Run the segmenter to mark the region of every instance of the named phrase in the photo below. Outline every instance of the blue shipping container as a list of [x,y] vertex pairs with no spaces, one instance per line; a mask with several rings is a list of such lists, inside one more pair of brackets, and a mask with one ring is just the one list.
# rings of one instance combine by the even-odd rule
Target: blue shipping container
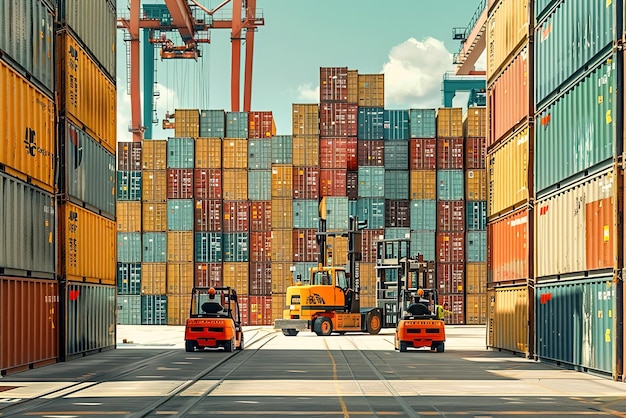
[[486,262],[487,254],[487,238],[486,231],[468,231],[466,240],[467,250],[467,262]]
[[167,141],[167,168],[178,168],[185,169],[194,168],[194,150],[195,142],[193,138],[185,137],[170,137]]
[[248,138],[248,112],[226,112],[226,117],[225,138]]
[[271,164],[292,164],[292,154],[293,140],[291,135],[276,135],[271,138]]
[[194,209],[193,200],[189,199],[169,199],[167,202],[167,208],[168,212],[167,219],[168,231],[192,231],[194,224]]
[[390,110],[384,109],[384,120],[383,124],[384,134],[384,139],[386,140],[409,139],[409,114],[408,110]]
[[167,295],[141,295],[141,325],[167,325]]
[[252,139],[248,141],[248,168],[255,170],[267,169],[267,170],[271,169],[272,157],[272,143],[271,139]]
[[141,263],[142,259],[142,254],[141,233],[137,232],[117,232],[117,261],[123,263]]
[[357,137],[360,140],[384,140],[384,108],[380,107],[359,107],[357,120],[358,124]]
[[384,168],[387,170],[409,170],[409,140],[398,140],[396,141],[385,142],[384,149]]
[[244,232],[238,232],[234,233],[223,233],[223,254],[224,262],[245,262],[249,261],[249,234]]
[[348,197],[326,197],[326,227],[328,231],[336,230],[345,231],[348,229],[349,210],[348,209]]
[[199,135],[203,138],[224,138],[225,132],[225,114],[224,110],[200,110],[200,124]]
[[419,230],[417,231],[411,231],[411,255],[415,256],[422,253],[424,261],[435,261],[436,237],[436,232],[427,230]]
[[358,197],[385,197],[384,189],[385,181],[385,171],[384,167],[378,167],[358,166]]
[[463,170],[437,170],[437,200],[464,200],[464,174]]
[[367,229],[383,229],[385,220],[385,198],[359,198],[356,202],[357,204],[356,215],[359,221],[367,221]]
[[487,218],[486,211],[487,203],[486,201],[466,201],[466,225],[468,230],[486,230]]
[[148,262],[163,263],[167,261],[167,232],[143,232],[143,262]]
[[117,300],[117,323],[123,325],[142,325],[141,295],[129,295],[125,294],[123,295],[118,295]]
[[248,199],[252,201],[262,201],[271,200],[271,170],[248,170]]
[[117,281],[118,295],[137,295],[141,294],[141,263],[117,263]]
[[202,263],[219,263],[223,261],[223,254],[222,233],[216,232],[195,232],[195,262]]
[[141,201],[142,197],[142,171],[117,171],[117,200],[124,201]]
[[293,229],[317,229],[319,225],[319,219],[318,200],[299,200],[293,199]]
[[384,177],[384,195],[385,199],[394,200],[408,200],[410,193],[410,174],[408,170],[385,170]]

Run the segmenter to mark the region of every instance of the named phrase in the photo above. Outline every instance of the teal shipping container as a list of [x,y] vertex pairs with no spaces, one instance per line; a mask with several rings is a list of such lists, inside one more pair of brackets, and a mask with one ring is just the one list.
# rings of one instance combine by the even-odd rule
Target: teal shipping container
[[195,232],[195,262],[200,263],[219,263],[223,261],[222,237],[222,233],[216,232]]
[[[142,260],[142,254],[141,233],[137,232],[117,232],[117,261],[121,263],[140,263]],[[97,240],[97,237],[93,238]]]
[[270,170],[272,161],[272,143],[271,139],[253,139],[248,141],[248,168],[254,170]]
[[142,325],[141,295],[129,295],[125,294],[123,295],[118,295],[117,300],[118,301],[117,308],[117,323],[121,325]]
[[561,3],[563,0],[535,0],[535,21],[538,22],[544,19],[546,14],[552,7],[555,3]]
[[613,373],[613,348],[614,340],[617,336],[613,324],[614,320],[613,315],[616,295],[611,276],[589,280],[582,279],[556,283],[537,283],[535,289],[535,352],[539,359],[569,364],[578,370],[591,370],[607,373]]
[[464,200],[464,174],[463,170],[437,170],[437,200]]
[[436,239],[436,232],[428,230],[417,230],[415,231],[411,231],[411,252],[414,257],[418,254],[423,254],[424,260],[429,261],[435,261]]
[[385,202],[384,198],[360,198],[356,200],[357,207],[355,213],[359,221],[367,221],[367,229],[383,229],[385,220]]
[[396,141],[385,142],[384,149],[384,168],[387,170],[409,170],[409,140],[398,140]]
[[192,231],[194,226],[194,205],[192,199],[169,199],[167,202],[167,209],[168,211],[167,220],[168,231]]
[[466,248],[467,260],[469,262],[480,262],[478,263],[486,262],[487,256],[487,238],[486,231],[467,231],[466,243],[467,249]]
[[194,152],[195,142],[193,138],[187,137],[170,137],[167,141],[167,168],[194,169]]
[[142,195],[142,171],[117,171],[117,200],[124,201],[141,201]]
[[167,262],[167,232],[143,232],[143,262],[163,263]]
[[117,281],[118,295],[141,295],[141,263],[117,263]]
[[380,167],[358,166],[358,197],[385,197],[384,189],[385,181],[385,171],[384,167]]
[[410,200],[410,226],[411,230],[436,230],[437,226],[437,207],[436,200]]
[[384,140],[384,108],[380,107],[359,107],[357,119],[358,124],[357,133],[357,139],[362,140]]
[[348,230],[349,209],[348,197],[326,197],[326,225],[327,231],[331,231],[335,230],[346,231]]
[[293,220],[293,229],[318,229],[319,223],[319,219],[318,200],[299,200],[293,199],[293,210],[292,214]]
[[486,212],[487,202],[485,201],[466,201],[466,224],[467,230],[486,230],[487,218]]
[[384,140],[390,140],[409,139],[409,114],[408,110],[389,110],[385,109],[384,112],[383,120]]
[[[392,227],[394,228],[386,228],[384,231],[384,239],[399,239],[410,238],[410,228],[396,227]],[[413,253],[413,248],[412,251]]]
[[248,122],[249,120],[247,112],[226,112],[225,138],[248,138]]
[[540,104],[554,94],[560,94],[560,86],[578,73],[586,70],[587,65],[596,59],[598,55],[606,55],[613,48],[613,42],[616,38],[614,23],[616,12],[616,1],[586,1],[564,0],[554,9],[546,15],[544,20],[536,27],[535,36],[535,93],[536,103]]
[[291,135],[276,135],[271,138],[271,164],[293,164],[292,156],[293,140]]
[[271,200],[271,170],[265,170],[248,170],[248,199],[252,201],[266,201]]
[[167,325],[167,295],[141,295],[141,325]]
[[391,200],[408,200],[410,195],[410,174],[408,170],[385,170],[384,177],[384,198]]
[[294,283],[298,281],[298,277],[303,283],[307,284],[310,283],[310,270],[318,265],[316,262],[297,262],[293,264],[295,268],[293,274],[294,279]]
[[535,191],[538,193],[551,187],[574,175],[581,174],[595,166],[599,168],[612,163],[615,135],[616,104],[617,77],[623,76],[616,72],[616,61],[614,56],[586,74],[582,80],[542,111],[536,115],[535,128]]
[[224,262],[249,262],[249,234],[244,232],[237,232],[235,233],[223,233],[223,256]]
[[224,138],[225,134],[225,114],[224,110],[200,110],[200,121],[199,134],[201,138]]
[[436,109],[409,109],[409,134],[410,138],[436,138]]

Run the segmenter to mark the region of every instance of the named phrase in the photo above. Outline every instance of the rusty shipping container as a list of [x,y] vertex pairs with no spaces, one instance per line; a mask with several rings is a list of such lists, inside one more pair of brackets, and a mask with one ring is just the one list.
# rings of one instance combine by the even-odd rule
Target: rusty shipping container
[[142,203],[138,201],[118,201],[116,205],[117,232],[142,232]]
[[[141,202],[141,214],[142,212],[141,221],[143,232],[162,232],[167,231],[167,203],[163,202]],[[118,212],[118,217],[120,216]]]
[[292,235],[292,249],[293,253],[292,260],[295,262],[312,262],[317,261],[319,252],[319,246],[316,239],[316,229],[294,229]]
[[462,169],[464,160],[464,138],[437,138],[437,169]]
[[249,296],[249,307],[248,311],[249,315],[249,326],[258,325],[262,326],[273,325],[272,314],[272,296]]
[[531,352],[529,325],[533,322],[533,316],[529,309],[529,292],[527,286],[517,286],[501,287],[488,291],[487,347],[507,350],[528,356]]
[[465,227],[465,202],[461,200],[457,201],[443,201],[439,200],[437,203],[437,231],[442,232],[450,231],[455,232],[464,231]]
[[142,142],[118,142],[117,151],[117,169],[121,171],[140,171],[142,168]]
[[272,288],[271,281],[272,263],[268,262],[250,262],[249,267],[249,295],[272,295]]
[[218,287],[223,286],[223,263],[195,263],[195,276],[194,280],[195,286],[202,287],[214,286]]
[[488,197],[487,190],[487,171],[484,169],[475,169],[473,170],[466,170],[465,199],[469,201],[486,201]]
[[409,170],[435,170],[437,167],[437,139],[433,138],[419,138],[409,140]]
[[529,267],[528,252],[529,246],[534,244],[529,242],[528,219],[528,210],[524,208],[489,223],[487,227],[489,268],[488,275],[489,283],[526,281],[528,277]]
[[251,111],[248,115],[248,138],[269,138],[276,134],[276,129],[272,112],[270,111]]
[[193,198],[194,190],[194,169],[179,169],[171,168],[167,170],[167,199],[189,199]]
[[292,104],[292,134],[295,138],[296,136],[315,137],[319,136],[319,105],[315,103],[313,104]]
[[251,232],[249,237],[250,241],[250,262],[267,262],[271,261],[271,250],[272,246],[271,231],[264,231],[262,232]]
[[293,177],[292,183],[293,187],[293,199],[319,199],[319,169],[316,167],[308,167],[294,166],[292,171]]
[[501,0],[490,10],[486,23],[486,49],[488,52],[486,55],[486,75],[488,84],[491,84],[491,80],[519,49],[528,40],[531,24],[529,21],[529,2],[526,0]]
[[200,128],[200,113],[199,109],[175,109],[175,119],[174,136],[177,138],[185,137],[192,138],[196,138],[199,136]]
[[461,293],[450,293],[446,294],[440,294],[439,299],[441,304],[447,303],[449,305],[449,309],[452,313],[447,315],[445,318],[445,323],[452,325],[461,325],[465,324],[465,296]]
[[358,106],[384,107],[384,74],[358,74]]
[[401,227],[403,228],[410,227],[410,200],[397,200],[385,199],[385,222],[384,226],[388,228],[391,227]]
[[250,232],[263,231],[270,231],[272,227],[272,201],[250,201]]
[[226,200],[247,200],[248,196],[248,183],[247,185],[248,175],[246,169],[226,169],[222,171],[222,197]]
[[193,262],[167,262],[167,294],[180,294],[185,295],[190,294],[194,284],[194,270],[195,266]]
[[194,167],[197,169],[217,169],[222,168],[222,138],[197,138],[195,141],[195,151],[194,155],[195,159]]
[[469,107],[463,117],[464,133],[464,137],[486,137],[487,133],[487,111],[486,107]]
[[348,87],[348,67],[320,67],[320,103],[332,101],[345,102],[347,101]]
[[465,169],[485,169],[486,149],[486,137],[466,137],[465,140]]
[[357,162],[358,166],[377,166],[381,167],[384,166],[384,154],[385,144],[383,140],[357,140]]
[[358,171],[346,171],[346,194],[349,200],[358,200]]
[[155,263],[141,262],[141,295],[161,295],[166,293],[167,283],[166,284],[167,272],[167,263]]
[[223,208],[222,223],[224,232],[245,232],[249,231],[249,221],[250,207],[248,201],[225,201],[223,203]]
[[319,166],[323,169],[347,169],[347,158],[348,138],[343,138],[326,138],[320,139],[319,146],[320,147],[319,154]]
[[0,107],[9,113],[0,120],[0,163],[5,166],[3,171],[12,176],[17,177],[49,192],[53,192],[55,171],[53,160],[55,149],[54,103],[52,99],[19,74],[0,59],[0,91]]
[[111,154],[116,152],[116,130],[117,100],[115,84],[109,79],[75,39],[66,31],[57,35],[58,67],[57,76],[59,77],[57,85],[63,104],[61,111],[80,126],[84,127],[85,131],[101,143]]
[[320,169],[320,196],[347,196],[347,170],[343,169]]
[[145,170],[163,170],[167,168],[167,140],[143,140],[141,147],[141,154],[142,168]]
[[437,172],[434,170],[410,170],[410,200],[435,200],[437,197]]
[[335,137],[351,136],[356,137],[358,128],[358,107],[356,104],[342,103],[322,103],[320,106],[320,137]]
[[463,119],[462,108],[439,108],[436,113],[437,133],[437,138],[446,138],[463,137]]
[[222,199],[222,171],[219,169],[194,169],[194,198],[199,199]]
[[436,256],[435,261],[438,263],[463,263],[465,260],[465,234],[462,232],[458,232],[437,232],[436,237],[437,241]]
[[24,371],[57,362],[59,355],[59,348],[60,304],[58,283],[56,281],[0,276],[0,334],[0,375]]
[[437,284],[438,292],[441,294],[446,294],[457,293],[462,294],[465,289],[464,284],[465,280],[464,275],[464,263],[436,263]]

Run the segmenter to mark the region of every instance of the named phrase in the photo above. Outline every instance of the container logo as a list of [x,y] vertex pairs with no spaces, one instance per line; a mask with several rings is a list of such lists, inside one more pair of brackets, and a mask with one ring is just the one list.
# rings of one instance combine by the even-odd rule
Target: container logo
[[73,164],[75,170],[81,165],[83,153],[83,149],[78,132],[74,127],[70,126],[69,129],[69,134],[71,142],[74,147],[74,153]]
[[34,157],[38,155],[51,156],[52,154],[48,151],[38,146],[36,142],[36,131],[32,129],[27,127],[25,130],[24,142],[28,155]]

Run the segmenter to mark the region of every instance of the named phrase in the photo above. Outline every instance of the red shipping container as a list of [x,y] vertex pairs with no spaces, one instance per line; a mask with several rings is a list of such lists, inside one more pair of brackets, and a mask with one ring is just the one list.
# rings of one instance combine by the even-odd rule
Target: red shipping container
[[340,196],[345,197],[347,194],[347,171],[339,169],[320,169],[320,196]]
[[438,232],[457,232],[464,231],[465,225],[465,201],[462,200],[458,201],[437,201],[437,228]]
[[486,166],[485,162],[486,156],[486,137],[475,137],[471,138],[465,138],[465,169],[484,169]]
[[246,326],[250,325],[249,324],[249,296],[245,295],[239,295],[238,293],[238,303],[240,311],[240,315],[241,325]]
[[222,199],[222,174],[221,169],[194,169],[194,198],[199,199]]
[[463,151],[464,141],[462,137],[460,138],[437,138],[437,169],[463,169],[464,155]]
[[440,294],[453,293],[463,293],[464,289],[464,267],[463,263],[437,263],[436,267],[437,281],[437,289]]
[[271,111],[252,111],[248,113],[248,138],[259,138],[259,139],[272,137],[275,133],[273,115]]
[[351,136],[356,138],[358,125],[357,121],[358,113],[358,105],[346,103],[324,103],[320,105],[320,137],[326,138],[347,137]]
[[346,168],[349,170],[354,170],[354,171],[358,170],[357,151],[357,144],[358,142],[356,137],[348,137],[346,145]]
[[117,146],[117,160],[118,164],[117,171],[140,171],[142,168],[142,142],[119,142]]
[[344,138],[339,137],[337,138],[328,138],[320,139],[319,158],[319,166],[323,169],[335,168],[340,169],[347,169],[347,146],[348,138],[344,137]]
[[358,200],[358,171],[347,171],[346,178],[346,193],[349,200]]
[[328,101],[347,101],[348,97],[348,67],[320,67],[320,103]]
[[194,174],[193,169],[167,169],[167,199],[189,199],[193,198],[194,192]]
[[271,206],[271,201],[250,201],[250,231],[262,231],[262,232],[271,230],[272,219]]
[[250,244],[249,245],[250,252],[249,256],[250,258],[250,262],[267,262],[271,261],[271,231],[266,231],[262,232],[251,232],[249,235]]
[[214,199],[195,200],[195,230],[201,232],[205,232],[209,231],[214,232],[218,232],[222,231],[222,200]]
[[249,232],[249,213],[250,207],[248,201],[223,201],[223,228],[224,232]]
[[488,273],[487,278],[489,283],[500,282],[512,282],[521,281],[525,282],[528,278],[528,249],[532,242],[528,242],[529,237],[528,232],[528,209],[522,209],[495,221],[487,223],[487,239]]
[[273,324],[272,317],[272,296],[249,296],[249,325],[264,326],[271,325]]
[[249,291],[250,295],[271,295],[272,291],[271,275],[272,269],[272,262],[249,262]]
[[293,199],[319,199],[319,167],[298,167],[294,166],[292,171],[293,175],[293,180],[292,184],[293,190]]
[[437,263],[463,263],[465,256],[465,241],[463,232],[437,232],[437,246],[435,255]]
[[223,286],[223,267],[222,263],[195,263],[194,269],[195,273],[194,282],[196,286],[204,287],[213,286]]
[[293,261],[298,262],[314,262],[318,260],[319,247],[316,240],[316,229],[294,229],[292,233],[292,241]]
[[436,170],[437,160],[436,156],[437,152],[437,139],[433,138],[420,138],[416,139],[410,139],[409,146],[409,166],[410,170]]
[[455,293],[448,294],[439,294],[439,301],[442,306],[444,303],[448,303],[448,308],[452,313],[445,316],[445,323],[451,325],[460,325],[465,324],[465,299],[463,294]]
[[359,140],[357,143],[357,158],[358,166],[384,166],[384,140]]
[[376,262],[376,250],[377,252],[376,242],[384,237],[384,229],[366,229],[362,231],[362,254],[363,262],[367,263],[371,263]]
[[410,200],[385,200],[385,227],[397,227],[410,228]]

